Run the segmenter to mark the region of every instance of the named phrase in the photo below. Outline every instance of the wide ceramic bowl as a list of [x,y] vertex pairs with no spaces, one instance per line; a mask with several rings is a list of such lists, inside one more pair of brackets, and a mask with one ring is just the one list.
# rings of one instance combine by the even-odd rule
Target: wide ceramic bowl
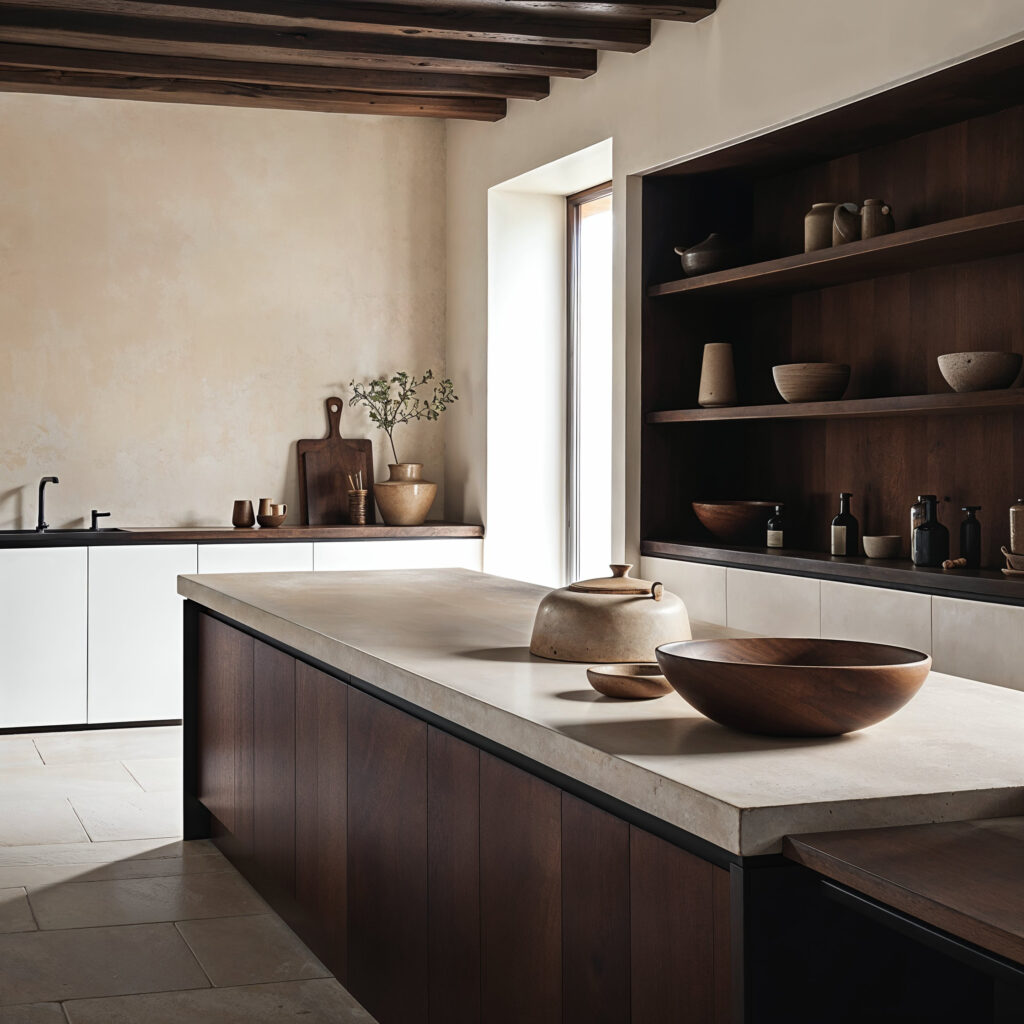
[[851,369],[847,364],[826,362],[810,362],[777,365],[772,369],[774,380],[781,397],[788,403],[797,403],[840,400],[849,384]]
[[865,555],[870,559],[898,559],[902,551],[902,535],[865,535],[862,539]]
[[739,638],[670,643],[657,649],[656,658],[670,684],[695,709],[716,722],[744,732],[769,735],[817,737],[839,735],[871,726],[891,716],[916,694],[930,672],[932,659],[920,652],[888,645],[836,640],[771,638]]
[[656,663],[626,663],[592,666],[587,669],[587,678],[593,688],[603,695],[619,699],[637,700],[658,698],[672,692],[672,688]]
[[945,380],[955,392],[971,392],[1009,388],[1019,375],[1024,357],[1019,353],[996,351],[975,351],[938,355],[938,365]]
[[699,521],[721,542],[733,544],[764,544],[766,535],[766,525],[780,501],[719,501],[715,502],[693,502],[692,506]]

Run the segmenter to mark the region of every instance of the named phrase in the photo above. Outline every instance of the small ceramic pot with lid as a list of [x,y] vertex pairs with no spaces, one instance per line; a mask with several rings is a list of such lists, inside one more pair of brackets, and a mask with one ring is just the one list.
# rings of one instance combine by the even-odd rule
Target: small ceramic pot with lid
[[691,638],[689,619],[682,600],[664,589],[661,583],[632,578],[628,575],[631,564],[610,565],[613,576],[577,582],[548,594],[542,601],[536,614],[530,647],[531,654],[560,661],[598,663],[648,662],[656,648],[663,643]]

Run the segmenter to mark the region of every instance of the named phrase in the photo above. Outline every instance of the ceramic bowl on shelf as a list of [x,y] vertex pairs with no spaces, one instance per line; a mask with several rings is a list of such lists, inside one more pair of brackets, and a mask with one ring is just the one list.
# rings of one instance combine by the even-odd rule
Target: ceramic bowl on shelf
[[867,558],[892,560],[900,557],[902,550],[902,537],[898,535],[866,535],[862,538],[864,551]]
[[1020,372],[1024,356],[1018,353],[998,351],[973,351],[938,355],[939,369],[947,383],[955,392],[974,392],[1009,388],[1015,381]]
[[655,699],[672,692],[672,688],[657,663],[638,663],[634,662],[594,666],[587,668],[587,678],[593,688],[603,695],[620,699]]
[[832,401],[841,399],[849,383],[851,368],[846,364],[827,362],[807,362],[777,365],[772,369],[776,387],[783,399],[789,403]]
[[281,526],[284,522],[286,517],[286,513],[278,514],[258,514],[256,518],[258,523],[261,528],[276,528]]
[[921,687],[930,671],[932,659],[922,652],[881,644],[836,640],[774,638],[741,638],[671,643],[657,648],[657,660],[670,684],[696,710],[720,724],[748,733],[785,736],[835,736],[861,729],[888,718],[911,699]]
[[735,265],[737,258],[737,253],[732,243],[722,234],[713,232],[700,242],[690,247],[676,246],[674,252],[680,256],[683,272],[688,276],[695,276],[729,268]]
[[733,544],[764,544],[767,521],[773,514],[778,501],[719,501],[715,502],[693,502],[692,506],[698,519],[706,529],[722,542]]
[[1008,568],[1014,571],[1024,571],[1024,554],[1017,554],[1010,551],[1006,546],[1002,546],[1001,550],[1006,559]]

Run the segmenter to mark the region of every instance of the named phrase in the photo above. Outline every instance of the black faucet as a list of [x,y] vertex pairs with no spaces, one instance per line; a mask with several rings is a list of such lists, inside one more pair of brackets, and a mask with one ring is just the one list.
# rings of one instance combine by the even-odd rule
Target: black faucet
[[95,532],[99,530],[98,521],[100,517],[108,517],[112,514],[109,512],[101,512],[95,509],[91,510],[91,525],[90,529]]
[[37,532],[43,532],[48,529],[48,525],[45,520],[44,511],[44,491],[47,483],[59,484],[59,480],[55,475],[41,478],[39,485],[38,494],[38,518],[36,528]]

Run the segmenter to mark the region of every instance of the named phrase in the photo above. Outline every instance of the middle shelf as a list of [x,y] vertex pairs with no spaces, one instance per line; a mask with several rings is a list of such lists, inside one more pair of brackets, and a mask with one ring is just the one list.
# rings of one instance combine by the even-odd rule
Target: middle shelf
[[1012,411],[1024,408],[1024,387],[992,391],[916,395],[803,403],[697,408],[652,411],[646,414],[646,422],[652,424],[670,423],[777,419],[784,420],[844,418],[864,418],[988,411]]

